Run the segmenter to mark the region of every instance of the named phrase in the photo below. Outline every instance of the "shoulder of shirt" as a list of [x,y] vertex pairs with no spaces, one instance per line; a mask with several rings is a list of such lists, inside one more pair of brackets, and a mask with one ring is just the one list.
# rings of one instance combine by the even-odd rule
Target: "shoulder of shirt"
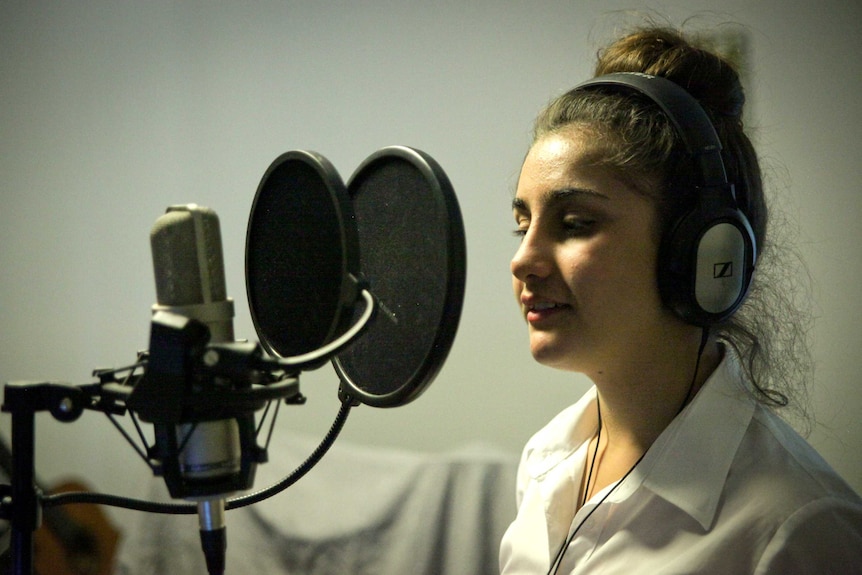
[[831,495],[815,499],[799,507],[789,514],[773,533],[762,553],[754,573],[759,574],[779,573],[789,575],[814,573],[833,574],[855,573],[862,562],[862,503]]
[[758,441],[756,433],[761,433],[774,440],[780,448],[762,452],[759,457],[763,467],[783,468],[786,472],[774,475],[775,488],[780,489],[785,499],[797,501],[798,506],[802,506],[821,498],[834,498],[862,506],[862,499],[815,449],[786,422],[777,415],[762,407],[757,407],[753,420],[758,431],[748,436],[753,443]]
[[818,499],[834,497],[858,504],[859,497],[805,440],[777,415],[755,400],[745,387],[736,357],[730,351],[725,359],[689,407],[656,442],[644,462],[645,484],[657,494],[688,513],[706,528],[713,523],[718,506],[730,502],[755,502],[764,521],[779,524],[798,509]]

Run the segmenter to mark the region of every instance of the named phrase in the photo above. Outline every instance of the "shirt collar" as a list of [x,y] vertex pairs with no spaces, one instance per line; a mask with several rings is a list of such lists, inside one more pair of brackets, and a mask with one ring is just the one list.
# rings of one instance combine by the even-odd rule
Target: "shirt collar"
[[593,386],[575,403],[558,414],[527,443],[524,453],[525,469],[530,476],[539,480],[551,470],[575,453],[582,444],[591,438],[596,431],[598,423],[596,407],[596,388]]
[[[729,469],[754,412],[755,404],[741,384],[742,378],[738,359],[732,349],[726,346],[723,360],[691,402],[662,433],[630,476],[610,494],[608,502],[618,502],[628,498],[637,488],[644,487],[691,516],[706,530],[712,523]],[[524,454],[527,474],[540,481],[549,472],[576,452],[580,445],[595,433],[597,422],[595,405],[596,391],[594,386],[576,403],[559,414],[527,444]]]

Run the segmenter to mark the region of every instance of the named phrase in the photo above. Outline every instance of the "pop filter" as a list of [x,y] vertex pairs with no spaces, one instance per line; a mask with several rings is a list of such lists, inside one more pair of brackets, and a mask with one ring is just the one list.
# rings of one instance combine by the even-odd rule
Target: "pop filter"
[[269,353],[281,357],[297,356],[317,350],[343,333],[349,325],[358,296],[359,245],[351,203],[342,179],[327,158],[313,152],[296,150],[280,155],[265,172],[255,195],[248,224],[246,243],[246,286],[252,319],[263,346]]
[[333,359],[333,364],[348,392],[363,403],[377,407],[389,407],[402,405],[418,397],[437,375],[451,347],[460,317],[465,287],[466,251],[463,222],[455,193],[443,169],[430,156],[420,151],[401,146],[384,148],[369,156],[351,177],[348,187],[359,236],[361,272],[377,302],[377,316],[364,335]]

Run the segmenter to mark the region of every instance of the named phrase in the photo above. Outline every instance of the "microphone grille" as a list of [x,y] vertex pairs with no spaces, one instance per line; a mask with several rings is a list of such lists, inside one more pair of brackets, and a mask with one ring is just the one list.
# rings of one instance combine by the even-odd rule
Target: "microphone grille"
[[181,206],[173,206],[155,222],[150,235],[151,246],[155,276],[157,300],[160,305],[175,306],[192,305],[227,300],[225,275],[222,252],[222,244],[218,216],[213,210],[192,204]]

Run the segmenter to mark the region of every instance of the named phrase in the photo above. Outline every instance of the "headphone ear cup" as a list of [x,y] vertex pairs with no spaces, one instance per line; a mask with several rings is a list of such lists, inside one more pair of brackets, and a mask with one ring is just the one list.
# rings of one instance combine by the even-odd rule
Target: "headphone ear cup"
[[699,208],[689,212],[675,222],[662,239],[658,267],[659,290],[664,304],[686,322],[703,327],[725,320],[739,308],[749,288],[756,258],[756,250],[753,233],[747,218],[739,210],[727,208],[706,214]]

